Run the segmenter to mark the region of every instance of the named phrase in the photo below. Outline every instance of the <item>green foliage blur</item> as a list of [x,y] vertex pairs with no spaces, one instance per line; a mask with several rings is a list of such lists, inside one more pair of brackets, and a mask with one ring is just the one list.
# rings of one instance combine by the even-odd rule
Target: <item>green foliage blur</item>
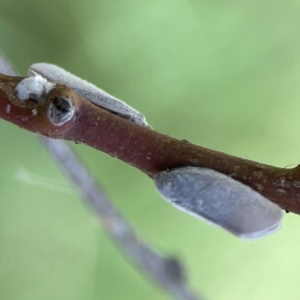
[[[254,1],[156,0],[69,1],[0,0],[0,47],[22,75],[33,62],[47,62],[56,64],[114,94],[145,114],[149,123],[158,131],[207,147],[242,157],[282,167],[299,164],[300,158],[300,124],[298,113],[300,107],[300,1]],[[83,204],[56,165],[43,150],[34,135],[0,120],[0,300],[104,300],[126,299],[161,300],[170,299],[168,295],[152,284],[129,263],[107,237],[88,208]],[[158,195],[151,181],[137,170],[107,155],[82,145],[72,146],[91,171],[99,180],[117,207],[131,223],[139,234],[154,247],[165,254],[179,256],[186,264],[192,286],[214,300],[299,299],[299,244],[300,217],[292,214],[286,215],[281,231],[265,239],[253,241],[239,240],[218,228],[209,226],[173,208]]]

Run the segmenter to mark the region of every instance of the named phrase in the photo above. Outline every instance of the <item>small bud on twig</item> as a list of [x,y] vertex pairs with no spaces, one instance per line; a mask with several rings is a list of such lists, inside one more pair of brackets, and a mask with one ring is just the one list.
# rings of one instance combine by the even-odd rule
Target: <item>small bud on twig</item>
[[179,209],[183,210],[212,224],[222,227],[238,237],[246,239],[259,238],[266,236],[280,228],[282,213],[281,209],[275,204],[271,202],[255,191],[247,186],[227,176],[210,169],[195,167],[184,167],[174,169],[170,171],[165,171],[161,172],[154,177],[154,181],[158,190],[165,199],[170,202]]

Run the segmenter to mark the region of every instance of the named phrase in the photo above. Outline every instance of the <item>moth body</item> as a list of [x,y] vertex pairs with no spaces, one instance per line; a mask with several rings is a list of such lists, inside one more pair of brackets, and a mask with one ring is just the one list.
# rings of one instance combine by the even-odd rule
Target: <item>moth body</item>
[[77,94],[98,106],[108,110],[141,126],[149,127],[144,116],[138,111],[133,108],[121,100],[111,95],[103,90],[88,82],[78,77],[55,65],[50,64],[46,63],[36,63],[31,65],[28,71],[28,76],[36,76],[37,74],[43,77],[49,81],[49,82],[62,84],[68,87],[73,89]]

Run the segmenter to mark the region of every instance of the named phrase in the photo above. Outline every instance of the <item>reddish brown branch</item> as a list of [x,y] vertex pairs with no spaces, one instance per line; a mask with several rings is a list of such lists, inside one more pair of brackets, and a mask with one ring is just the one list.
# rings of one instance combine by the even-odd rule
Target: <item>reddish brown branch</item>
[[[23,78],[0,75],[0,117],[28,130],[50,137],[65,139],[86,144],[120,159],[139,169],[151,177],[163,170],[189,165],[209,168],[230,176],[260,192],[266,197],[283,208],[292,212],[300,214],[300,167],[289,169],[278,168],[239,158],[191,144],[186,141],[181,141],[168,136],[130,122],[100,108],[81,98],[71,90],[65,87],[57,86],[49,95],[45,103],[38,105],[29,101],[20,103],[14,91],[15,86]],[[46,117],[47,108],[53,99],[62,96],[70,98],[77,112],[72,120],[62,126],[54,126]],[[37,115],[32,114],[33,107],[39,111]],[[9,114],[6,106],[10,105]]]
[[[198,300],[205,298],[195,294],[189,286],[185,272],[185,268],[177,258],[161,255],[148,245],[138,236],[130,225],[111,203],[99,185],[85,167],[75,155],[65,142],[41,137],[40,139],[47,150],[58,163],[62,170],[64,170],[84,201],[92,208],[97,218],[110,237],[131,260],[131,261],[157,284],[176,299],[185,300]],[[0,91],[0,110],[3,114],[5,109],[5,118],[26,129],[36,132],[41,129],[44,134],[49,136],[62,137],[64,132],[68,132],[73,125],[75,118],[70,122],[62,127],[56,127],[49,123],[45,112],[51,101],[54,101],[55,97],[64,96],[72,100],[72,103],[78,108],[78,100],[72,91],[59,87],[48,98],[43,105],[39,105],[32,101],[21,102],[15,98],[14,87],[16,83],[24,78],[8,78],[1,83],[12,101],[7,102],[6,94]],[[32,115],[32,109],[37,109],[38,113]]]

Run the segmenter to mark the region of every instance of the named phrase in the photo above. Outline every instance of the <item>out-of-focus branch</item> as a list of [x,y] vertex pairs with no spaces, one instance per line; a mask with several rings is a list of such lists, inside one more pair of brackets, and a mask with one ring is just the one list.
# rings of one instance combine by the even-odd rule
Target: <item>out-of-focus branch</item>
[[108,198],[107,198],[94,179],[83,165],[75,156],[71,150],[63,141],[41,138],[41,140],[49,152],[57,161],[59,165],[65,172],[73,183],[81,195],[83,200],[93,209],[98,219],[109,235],[120,247],[130,259],[134,263],[144,271],[154,281],[164,289],[170,293],[175,299],[190,300],[201,299],[191,292],[187,286],[185,279],[184,272],[180,262],[173,258],[167,258],[158,254],[147,245],[139,239],[130,226],[111,204]]
[[[117,116],[94,105],[90,102],[80,97],[72,90],[60,85],[56,86],[49,94],[45,102],[38,104],[31,101],[20,102],[15,92],[15,87],[23,79],[19,77],[12,77],[0,75],[0,117],[28,130],[50,137],[64,139],[86,144],[120,159],[137,168],[151,177],[164,170],[188,166],[195,166],[209,168],[230,176],[259,192],[282,208],[292,212],[300,214],[300,167],[289,169],[275,167],[232,156],[195,145],[183,140],[178,140],[141,126]],[[47,117],[47,111],[52,103],[61,96],[67,98],[72,102],[76,112],[70,121],[61,126],[53,125]],[[36,109],[37,114],[32,114],[32,109]]]
[[14,69],[13,67],[8,61],[5,57],[5,56],[0,49],[0,73],[7,74],[5,75],[15,76],[17,73]]
[[[65,142],[58,140],[49,139],[41,136],[40,139],[43,145],[67,175],[81,195],[81,197],[93,210],[97,218],[108,234],[130,260],[164,290],[170,293],[175,299],[184,300],[200,300],[205,298],[196,295],[189,287],[186,278],[183,266],[180,261],[173,257],[165,257],[157,253],[137,236],[132,228],[113,206],[101,188],[93,177],[75,155]],[[62,132],[58,130],[50,124],[45,123],[44,118],[30,124],[30,120],[36,115],[32,114],[32,109],[36,109],[34,103],[27,103],[25,107],[21,105],[15,97],[14,89],[16,84],[23,78],[19,77],[6,77],[7,81],[4,79],[4,85],[7,89],[8,94],[6,94],[0,89],[0,111],[5,111],[6,116],[4,119],[9,120],[13,115],[14,123],[22,127],[27,126],[30,131],[39,132],[47,136],[52,136],[64,138],[64,129],[67,133],[70,128],[70,124],[59,128],[63,128]],[[74,102],[77,103],[77,95],[70,90],[58,87],[57,94],[53,93],[53,97],[63,96],[73,98]],[[8,62],[0,53],[0,73],[9,72],[10,75],[14,75],[13,69]],[[40,115],[43,115],[43,108],[39,107]],[[6,97],[10,94],[10,100]],[[109,113],[103,111],[104,115]],[[2,82],[0,79],[0,86]]]

